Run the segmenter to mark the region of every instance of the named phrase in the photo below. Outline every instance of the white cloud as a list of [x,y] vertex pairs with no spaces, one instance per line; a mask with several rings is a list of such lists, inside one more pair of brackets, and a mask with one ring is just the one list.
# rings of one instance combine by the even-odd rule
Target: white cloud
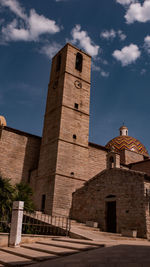
[[19,2],[16,0],[0,0],[0,4],[5,7],[7,7],[14,13],[18,16],[22,18],[22,19],[26,19],[26,15],[24,11],[24,8],[20,6]]
[[126,66],[134,62],[140,57],[141,53],[137,45],[131,44],[129,46],[125,46],[125,47],[121,49],[123,50],[115,50],[112,55],[113,55],[113,57],[117,60],[121,62],[122,66]]
[[28,30],[22,28],[22,29],[17,28],[18,24],[17,20],[16,19],[14,20],[9,24],[5,27],[2,27],[2,33],[5,41],[29,41],[30,39],[30,34]]
[[92,71],[94,71],[99,72],[102,77],[108,78],[109,76],[109,72],[105,72],[100,66],[95,65],[94,61],[93,63],[92,61]]
[[11,22],[11,23],[4,27],[2,27],[2,32],[4,41],[36,41],[38,40],[40,35],[45,34],[54,34],[60,31],[60,27],[56,25],[55,21],[45,17],[42,15],[37,14],[35,10],[33,9],[30,10],[30,14],[28,17],[23,11],[23,7],[22,9],[17,1],[18,0],[0,0],[0,4],[4,6],[9,7],[12,12],[13,12],[22,19],[21,21],[16,19]]
[[79,42],[80,47],[84,49],[87,53],[94,57],[98,55],[99,49],[100,47],[99,46],[94,44],[86,31],[82,31],[80,25],[76,25],[73,29],[71,33],[73,38],[72,42],[75,43]]
[[121,41],[124,41],[126,39],[126,35],[121,31],[123,30],[118,30],[118,32],[117,32],[119,37]]
[[116,0],[116,2],[122,5],[130,5],[130,4],[135,2],[135,0]]
[[146,69],[142,69],[140,73],[142,75],[144,75],[146,73]]
[[147,35],[144,40],[144,46],[148,53],[150,53],[150,36],[148,35]]
[[43,15],[38,15],[34,9],[33,8],[30,12],[30,16],[28,20],[30,32],[31,38],[35,39],[38,38],[39,35],[47,33],[52,34],[56,33],[60,31],[60,28],[57,26],[55,21],[44,17]]
[[93,71],[100,71],[101,70],[100,66],[95,65],[93,61],[91,67]]
[[133,23],[135,21],[142,22],[146,22],[150,20],[150,0],[145,0],[143,4],[143,5],[139,3],[135,3],[131,4],[129,8],[126,13],[125,17],[128,24]]
[[61,49],[61,45],[57,43],[55,43],[49,44],[49,43],[45,45],[41,48],[40,53],[44,54],[50,59]]
[[106,78],[109,77],[109,72],[102,71],[100,72],[101,76]]
[[109,30],[111,31],[105,30],[102,32],[101,32],[100,36],[105,39],[109,40],[113,40],[114,39],[118,36],[120,39],[122,41],[126,39],[126,35],[124,34],[122,30],[115,31],[114,29]]
[[110,31],[106,30],[101,33],[100,36],[105,39],[109,40],[110,39],[114,39],[116,37],[116,33],[112,28]]

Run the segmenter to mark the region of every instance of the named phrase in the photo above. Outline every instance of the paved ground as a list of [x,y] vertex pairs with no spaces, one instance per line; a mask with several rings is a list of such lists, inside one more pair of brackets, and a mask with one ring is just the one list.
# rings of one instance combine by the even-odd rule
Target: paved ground
[[131,238],[123,237],[119,234],[113,234],[101,232],[100,233],[99,229],[91,228],[79,223],[73,222],[71,230],[74,236],[80,236],[80,239],[76,239],[64,237],[57,237],[45,238],[41,241],[35,243],[29,244],[22,244],[22,246],[18,248],[7,248],[9,247],[0,248],[0,266],[14,266],[16,267],[27,266],[29,265],[33,267],[76,267],[76,266],[81,267],[150,267],[150,242],[144,239],[135,239]]
[[29,265],[33,267],[65,267],[109,267],[150,267],[150,242],[146,240],[138,239],[124,239],[114,235],[102,234],[103,240],[94,241],[74,239],[59,237],[61,238],[46,239],[43,241],[31,244],[24,244],[19,248],[0,248],[0,266],[27,266]]

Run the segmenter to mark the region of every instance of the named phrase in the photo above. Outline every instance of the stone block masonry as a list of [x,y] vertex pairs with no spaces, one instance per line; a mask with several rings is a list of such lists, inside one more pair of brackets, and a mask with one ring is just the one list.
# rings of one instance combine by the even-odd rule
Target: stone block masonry
[[0,172],[3,177],[11,179],[11,183],[14,184],[18,183],[22,181],[27,183],[30,172],[30,171],[36,168],[37,168],[40,148],[41,138],[30,134],[25,133],[21,131],[16,130],[9,127],[4,127],[1,129],[0,148]]
[[144,174],[142,173],[123,169],[115,168],[113,169],[105,170],[87,182],[86,182],[84,186],[76,191],[73,195],[72,208],[72,218],[81,222],[91,221],[95,221],[99,223],[99,227],[104,231],[109,231],[108,226],[107,210],[108,206],[108,201],[116,202],[116,210],[114,213],[114,217],[116,212],[116,218],[112,218],[114,222],[116,220],[116,232],[121,233],[122,229],[137,229],[137,233],[138,237],[146,237],[146,218],[145,207],[144,184]]

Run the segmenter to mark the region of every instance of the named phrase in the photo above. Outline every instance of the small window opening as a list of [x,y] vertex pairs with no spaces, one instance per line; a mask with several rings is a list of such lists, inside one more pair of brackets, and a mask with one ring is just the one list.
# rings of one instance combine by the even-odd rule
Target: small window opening
[[77,138],[75,134],[73,135],[73,139],[76,139]]
[[115,198],[117,196],[115,195],[109,195],[105,197],[108,199],[109,198]]
[[75,67],[78,71],[82,72],[82,68],[83,58],[82,54],[78,53],[76,55],[76,62]]
[[126,136],[128,134],[127,130],[126,132]]
[[28,183],[30,183],[31,179],[31,170],[29,170],[28,175]]
[[109,159],[109,167],[112,168],[114,167],[114,158],[111,156]]
[[57,56],[56,70],[57,71],[59,71],[61,66],[61,54]]
[[74,175],[74,172],[71,172],[71,175]]
[[122,131],[120,131],[120,136],[122,136]]
[[79,105],[77,103],[76,102],[74,105],[74,106],[77,110]]

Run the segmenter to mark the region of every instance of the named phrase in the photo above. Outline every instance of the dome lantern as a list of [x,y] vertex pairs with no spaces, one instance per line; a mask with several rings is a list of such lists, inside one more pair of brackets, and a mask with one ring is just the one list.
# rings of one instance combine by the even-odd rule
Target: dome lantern
[[6,126],[7,125],[6,120],[4,116],[0,116],[0,126]]
[[127,127],[123,125],[123,127],[122,125],[119,129],[120,133],[120,136],[128,136],[128,128]]

